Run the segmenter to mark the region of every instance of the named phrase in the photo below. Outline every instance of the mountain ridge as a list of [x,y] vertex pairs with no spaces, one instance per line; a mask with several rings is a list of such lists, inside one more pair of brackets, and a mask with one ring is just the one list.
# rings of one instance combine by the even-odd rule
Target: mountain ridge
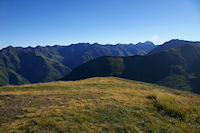
[[163,51],[168,50],[172,48],[178,47],[184,45],[199,44],[200,44],[200,42],[198,41],[193,41],[181,40],[177,39],[173,39],[171,40],[166,42],[161,45],[159,45],[155,48],[149,53],[147,54],[153,54],[158,53]]

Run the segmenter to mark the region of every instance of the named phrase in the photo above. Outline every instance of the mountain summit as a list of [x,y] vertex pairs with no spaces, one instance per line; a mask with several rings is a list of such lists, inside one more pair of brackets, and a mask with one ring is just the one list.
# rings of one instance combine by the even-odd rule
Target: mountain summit
[[169,49],[184,45],[199,44],[200,44],[200,42],[196,41],[190,41],[175,39],[173,39],[169,41],[164,43],[164,44],[158,46],[149,53],[149,54],[153,54],[158,53],[162,51],[169,50]]

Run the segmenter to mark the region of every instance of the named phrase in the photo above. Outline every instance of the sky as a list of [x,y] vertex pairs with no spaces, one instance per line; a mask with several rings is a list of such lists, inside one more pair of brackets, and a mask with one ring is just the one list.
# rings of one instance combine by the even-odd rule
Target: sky
[[13,46],[20,46],[24,47],[42,45],[40,46],[53,45],[68,45],[72,43],[78,43],[83,42],[107,44],[126,43],[134,43],[147,41],[151,41],[157,44],[161,44],[172,39],[182,39],[187,40],[200,41],[200,0],[0,0],[0,48],[6,47],[10,45]]

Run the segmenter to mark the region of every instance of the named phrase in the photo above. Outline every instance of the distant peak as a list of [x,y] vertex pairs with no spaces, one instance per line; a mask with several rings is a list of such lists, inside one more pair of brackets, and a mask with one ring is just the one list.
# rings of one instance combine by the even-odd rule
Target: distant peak
[[99,44],[96,42],[97,43],[93,43],[93,45],[101,45]]
[[145,41],[147,42],[143,42],[146,43],[153,44],[153,42],[149,41]]
[[147,42],[140,42],[135,45],[156,45],[154,43],[150,41],[145,41]]
[[6,47],[9,48],[14,48],[14,47],[10,45],[11,46]]

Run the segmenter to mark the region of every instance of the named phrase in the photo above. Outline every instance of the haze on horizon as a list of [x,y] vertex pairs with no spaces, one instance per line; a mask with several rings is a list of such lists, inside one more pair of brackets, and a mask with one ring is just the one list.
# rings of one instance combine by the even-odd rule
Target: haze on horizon
[[48,45],[67,45],[73,43],[86,42],[93,43],[97,42],[102,44],[131,43],[150,41],[154,42],[156,44],[160,44],[166,41],[177,38],[180,39],[198,41],[200,33],[200,4],[199,0],[168,0],[164,1],[158,0],[114,0],[58,0],[21,0],[17,1],[13,0],[1,0],[0,3],[0,49],[9,45],[27,47],[27,46]]

